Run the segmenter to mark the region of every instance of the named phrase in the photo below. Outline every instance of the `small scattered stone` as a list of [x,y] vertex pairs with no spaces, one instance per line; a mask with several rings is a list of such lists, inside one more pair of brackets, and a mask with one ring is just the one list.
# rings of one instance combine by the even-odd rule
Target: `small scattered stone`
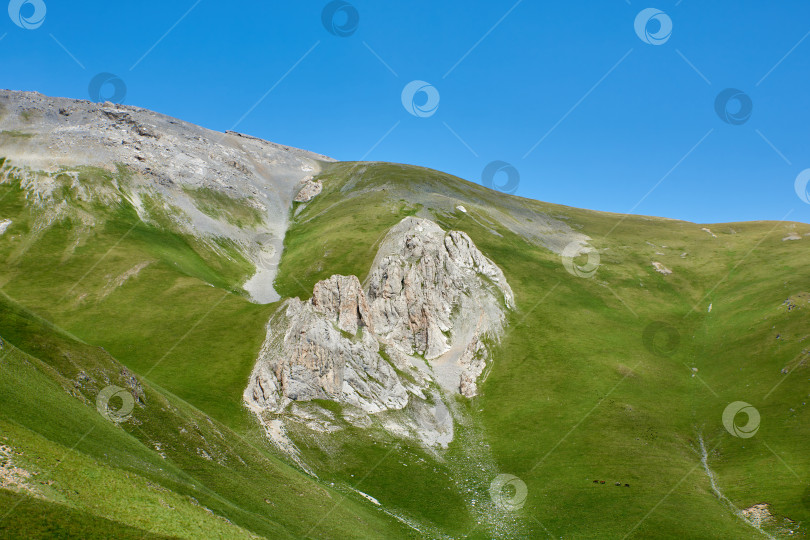
[[656,271],[664,275],[669,275],[673,273],[672,270],[669,269],[659,262],[652,262],[652,266],[654,267]]

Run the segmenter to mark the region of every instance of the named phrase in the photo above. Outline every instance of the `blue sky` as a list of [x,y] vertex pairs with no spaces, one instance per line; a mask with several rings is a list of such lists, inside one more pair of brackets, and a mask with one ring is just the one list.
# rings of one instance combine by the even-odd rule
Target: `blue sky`
[[[810,206],[795,193],[794,179],[810,165],[810,92],[810,3],[798,1],[656,1],[622,0],[547,2],[533,0],[372,2],[360,0],[333,6],[333,25],[323,26],[325,1],[224,3],[211,0],[117,1],[13,0],[10,11],[23,18],[3,17],[0,26],[3,87],[89,100],[88,83],[99,73],[114,73],[126,86],[125,104],[142,106],[218,130],[232,129],[346,160],[370,159],[424,165],[480,183],[487,165],[496,160],[512,165],[488,181],[526,197],[583,208],[664,216],[702,222],[787,219],[810,222]],[[403,107],[402,90],[413,81],[425,81],[439,105],[425,104],[426,93],[415,94],[416,111],[428,107],[420,117]],[[725,122],[716,110],[716,97],[728,88],[738,89],[753,106],[749,117],[735,98],[719,108],[732,123]],[[646,8],[656,8],[644,18],[637,34],[635,19]],[[102,87],[102,95],[112,95],[110,84]]]

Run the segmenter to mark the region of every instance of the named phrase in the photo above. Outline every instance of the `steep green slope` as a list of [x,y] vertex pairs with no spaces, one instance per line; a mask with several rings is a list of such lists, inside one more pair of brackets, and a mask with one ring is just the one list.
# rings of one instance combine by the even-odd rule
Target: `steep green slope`
[[127,539],[145,538],[149,539],[166,538],[127,526],[121,523],[73,510],[64,506],[47,502],[41,499],[0,489],[0,507],[16,509],[0,525],[0,532],[8,537],[31,538],[63,537],[93,539],[109,538],[110,531],[115,531],[116,538]]
[[[55,175],[58,188],[63,192],[61,205],[36,204],[31,190],[20,187],[31,183],[30,177],[45,174],[15,168],[7,161],[1,171],[9,179],[0,185],[0,212],[13,222],[0,239],[0,256],[3,260],[0,280],[5,294],[89,343],[103,346],[132,370],[148,377],[221,420],[236,421],[243,416],[239,397],[251,368],[270,309],[248,302],[240,286],[252,272],[252,267],[230,245],[207,243],[181,230],[177,222],[178,209],[165,206],[159,199],[145,203],[145,223],[129,200],[128,171],[120,166],[117,173],[92,168],[78,169],[78,186],[65,174]],[[241,328],[239,339],[233,339],[232,328]],[[201,385],[210,392],[197,392]]]
[[[3,341],[0,377],[0,444],[12,448],[14,465],[30,472],[28,494],[64,506],[60,511],[44,510],[46,505],[26,500],[14,504],[0,515],[0,530],[13,531],[22,510],[36,522],[40,513],[58,526],[70,512],[81,511],[89,523],[104,524],[102,518],[161,535],[184,537],[298,537],[319,526],[338,536],[372,537],[405,532],[396,521],[312,480],[273,457],[258,430],[241,436],[179,399],[134,376],[101,349],[78,342],[5,299],[0,299],[0,325]],[[105,417],[96,397],[110,383],[136,396],[128,415],[125,403],[110,401],[113,418],[119,409],[127,417],[118,423]]]

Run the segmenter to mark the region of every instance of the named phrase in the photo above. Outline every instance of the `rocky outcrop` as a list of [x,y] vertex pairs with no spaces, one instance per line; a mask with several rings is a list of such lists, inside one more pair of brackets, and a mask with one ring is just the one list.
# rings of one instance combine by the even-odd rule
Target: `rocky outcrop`
[[321,182],[309,177],[305,181],[302,187],[294,199],[295,202],[308,202],[321,193],[323,186]]
[[659,262],[652,262],[652,265],[656,271],[660,273],[665,275],[669,275],[673,273],[672,271],[661,263]]
[[335,320],[339,329],[352,334],[356,334],[360,326],[371,327],[372,323],[370,309],[364,293],[358,279],[354,276],[340,276],[336,275],[315,285],[311,302],[312,306],[319,312]]
[[[497,339],[503,326],[505,310],[513,308],[514,297],[501,269],[479,251],[467,234],[457,231],[446,232],[430,220],[408,217],[390,230],[378,251],[364,288],[356,277],[335,275],[315,285],[311,300],[289,299],[268,324],[267,336],[244,395],[245,403],[266,423],[281,418],[300,421],[313,430],[332,431],[342,422],[366,428],[375,422],[369,415],[380,415],[379,425],[399,436],[417,438],[428,445],[447,445],[452,439],[453,419],[443,397],[459,393],[469,398],[477,393],[477,381],[486,366],[487,353],[484,338]],[[340,418],[331,411],[313,409],[313,400],[330,400],[342,405]],[[385,416],[398,410],[403,414]],[[279,446],[290,445],[286,439]]]
[[292,401],[310,401],[316,399],[325,399],[348,404],[359,408],[369,414],[389,409],[401,409],[407,402],[406,392],[392,366],[379,355],[379,346],[369,332],[356,339],[343,333],[333,317],[319,312],[312,303],[293,299],[288,302],[285,314],[288,324],[280,350],[267,350],[263,366],[272,369],[263,371],[255,380],[253,399],[264,406],[280,411]]
[[[481,312],[474,305],[484,291],[491,293],[481,278],[488,278],[499,288],[506,307],[512,307],[513,295],[500,269],[480,252],[465,233],[457,231],[446,233],[435,223],[426,219],[406,218],[391,230],[379,251],[368,279],[367,288],[377,334],[385,341],[393,344],[407,354],[418,354],[433,360],[449,350],[452,337],[454,309],[459,309],[467,314]],[[489,324],[500,318],[501,310],[497,308],[483,313]]]

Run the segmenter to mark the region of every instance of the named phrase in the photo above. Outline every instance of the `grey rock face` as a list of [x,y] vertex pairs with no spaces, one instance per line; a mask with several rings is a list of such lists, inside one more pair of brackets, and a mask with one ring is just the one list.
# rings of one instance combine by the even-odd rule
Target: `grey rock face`
[[[387,410],[399,410],[407,404],[406,391],[393,368],[379,353],[379,345],[370,332],[365,332],[359,337],[345,335],[339,324],[339,312],[332,313],[319,311],[312,301],[306,302],[292,299],[287,301],[283,320],[278,320],[279,328],[271,327],[268,332],[268,338],[245,395],[249,404],[280,412],[293,401],[310,401],[316,399],[326,399],[354,406],[369,414]],[[329,282],[353,280],[360,286],[354,277],[333,276]],[[284,328],[283,338],[278,333]]]
[[442,397],[460,393],[468,398],[477,394],[476,382],[486,365],[487,351],[482,338],[496,339],[502,330],[505,310],[514,307],[514,297],[501,269],[479,251],[467,234],[457,231],[446,232],[432,221],[408,217],[391,229],[382,243],[363,290],[356,276],[334,276],[315,285],[312,298],[305,303],[298,299],[287,300],[285,310],[270,320],[266,339],[244,395],[245,402],[265,423],[270,418],[267,413],[298,419],[310,428],[329,432],[335,427],[323,413],[318,424],[311,421],[312,411],[297,405],[319,398],[344,404],[343,421],[365,427],[372,425],[370,415],[402,410],[404,415],[381,417],[382,427],[399,436],[417,438],[426,444],[446,446],[452,439],[453,417]]
[[315,285],[311,302],[312,306],[319,312],[337,321],[338,328],[351,334],[356,334],[359,326],[368,327],[373,332],[370,308],[359,281],[355,276],[340,276],[336,275]]
[[[452,336],[448,336],[454,326],[451,320],[454,308],[464,308],[487,289],[479,275],[491,279],[501,291],[506,307],[512,307],[513,295],[500,269],[480,252],[465,233],[457,231],[446,233],[432,221],[408,217],[391,230],[379,251],[368,279],[367,287],[377,334],[385,341],[393,343],[406,354],[418,354],[433,360],[449,350]],[[490,311],[484,315],[488,327],[499,318],[500,310]],[[471,314],[481,310],[474,309]]]

